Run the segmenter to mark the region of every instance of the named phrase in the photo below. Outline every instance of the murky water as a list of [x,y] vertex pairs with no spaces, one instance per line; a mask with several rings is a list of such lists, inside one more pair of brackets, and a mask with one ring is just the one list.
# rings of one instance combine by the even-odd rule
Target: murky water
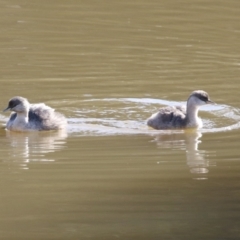
[[[226,1],[141,1],[31,1],[11,1],[2,1],[0,11],[0,57],[1,109],[5,108],[10,97],[17,95],[26,97],[32,102],[44,102],[65,114],[69,123],[68,130],[60,132],[18,133],[6,131],[3,127],[9,116],[0,113],[0,121],[3,126],[0,130],[1,158],[0,165],[0,239],[196,239],[240,239],[240,233],[240,153],[239,149],[240,131],[239,79],[240,61],[240,3],[234,0]],[[202,130],[155,131],[146,126],[146,119],[160,107],[166,105],[184,104],[190,93],[198,88],[208,92],[212,100],[219,104],[203,107],[200,112],[204,125]]]

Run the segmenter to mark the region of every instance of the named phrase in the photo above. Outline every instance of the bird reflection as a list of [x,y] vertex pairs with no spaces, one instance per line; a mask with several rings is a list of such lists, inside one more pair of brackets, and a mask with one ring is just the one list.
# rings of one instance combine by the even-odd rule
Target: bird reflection
[[21,169],[29,169],[29,163],[35,161],[54,161],[54,158],[49,158],[45,155],[48,153],[54,152],[64,147],[65,141],[67,135],[66,131],[62,131],[54,132],[29,132],[31,133],[6,131],[6,136],[9,140],[11,146],[10,157],[16,168],[16,166]]
[[[185,150],[186,152],[186,161],[189,168],[191,174],[193,174],[193,178],[199,180],[203,180],[208,179],[207,175],[209,171],[209,168],[210,164],[209,159],[207,159],[208,155],[207,151],[203,150],[199,150],[198,147],[201,142],[202,133],[197,130],[185,130],[187,131],[183,131],[175,132],[171,134],[160,134],[155,137],[155,140],[158,146],[159,147],[164,148],[168,148]],[[212,163],[211,166],[213,165]]]
[[201,133],[196,131],[192,131],[192,132],[186,134],[186,155],[187,165],[189,166],[190,172],[196,176],[196,179],[205,179],[206,176],[209,171],[209,160],[205,157],[207,157],[207,152],[204,150],[200,150],[199,151],[198,146],[201,142],[200,138],[203,137]]

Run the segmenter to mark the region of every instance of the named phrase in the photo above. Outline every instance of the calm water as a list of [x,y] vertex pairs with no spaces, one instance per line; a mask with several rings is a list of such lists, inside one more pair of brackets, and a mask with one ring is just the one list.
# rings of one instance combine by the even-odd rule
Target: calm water
[[[7,132],[3,127],[9,115],[0,113],[1,127],[0,132],[1,157],[0,166],[0,239],[158,239],[240,239],[240,233],[240,103],[239,99],[240,51],[240,2],[236,0],[224,1],[142,1],[94,1],[44,1],[2,0],[0,11],[0,66],[0,97],[2,110],[6,107],[10,97],[17,95],[26,97],[32,102],[44,102],[65,114],[69,122],[68,130],[61,132],[22,133]],[[146,119],[160,107],[165,105],[184,104],[192,90],[202,89],[208,92],[217,105],[202,107],[200,114],[204,123],[203,130],[156,131],[146,127]]]

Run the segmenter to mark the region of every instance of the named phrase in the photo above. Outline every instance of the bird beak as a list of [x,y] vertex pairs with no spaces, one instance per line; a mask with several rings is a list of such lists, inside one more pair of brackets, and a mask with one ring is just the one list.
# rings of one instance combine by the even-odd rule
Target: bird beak
[[3,112],[5,112],[11,109],[12,108],[8,107],[4,109]]

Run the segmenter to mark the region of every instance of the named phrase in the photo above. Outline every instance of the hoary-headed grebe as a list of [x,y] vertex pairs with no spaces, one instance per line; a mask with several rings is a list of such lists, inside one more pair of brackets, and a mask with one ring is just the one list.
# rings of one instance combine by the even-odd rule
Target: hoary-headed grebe
[[202,121],[198,116],[198,111],[200,106],[207,104],[213,104],[215,103],[211,101],[207,92],[201,90],[197,90],[192,92],[187,101],[187,105],[186,107],[182,106],[170,106],[161,108],[158,112],[152,115],[147,121],[147,125],[155,129],[161,129],[194,128],[198,128],[202,127]]
[[38,131],[49,130],[57,130],[65,128],[67,124],[66,118],[61,114],[57,112],[52,108],[48,106],[43,103],[34,104],[30,104],[27,99],[19,96],[16,96],[9,100],[8,107],[2,111],[9,110],[15,112],[11,114],[6,126],[8,130],[17,131],[30,131],[34,130]]

